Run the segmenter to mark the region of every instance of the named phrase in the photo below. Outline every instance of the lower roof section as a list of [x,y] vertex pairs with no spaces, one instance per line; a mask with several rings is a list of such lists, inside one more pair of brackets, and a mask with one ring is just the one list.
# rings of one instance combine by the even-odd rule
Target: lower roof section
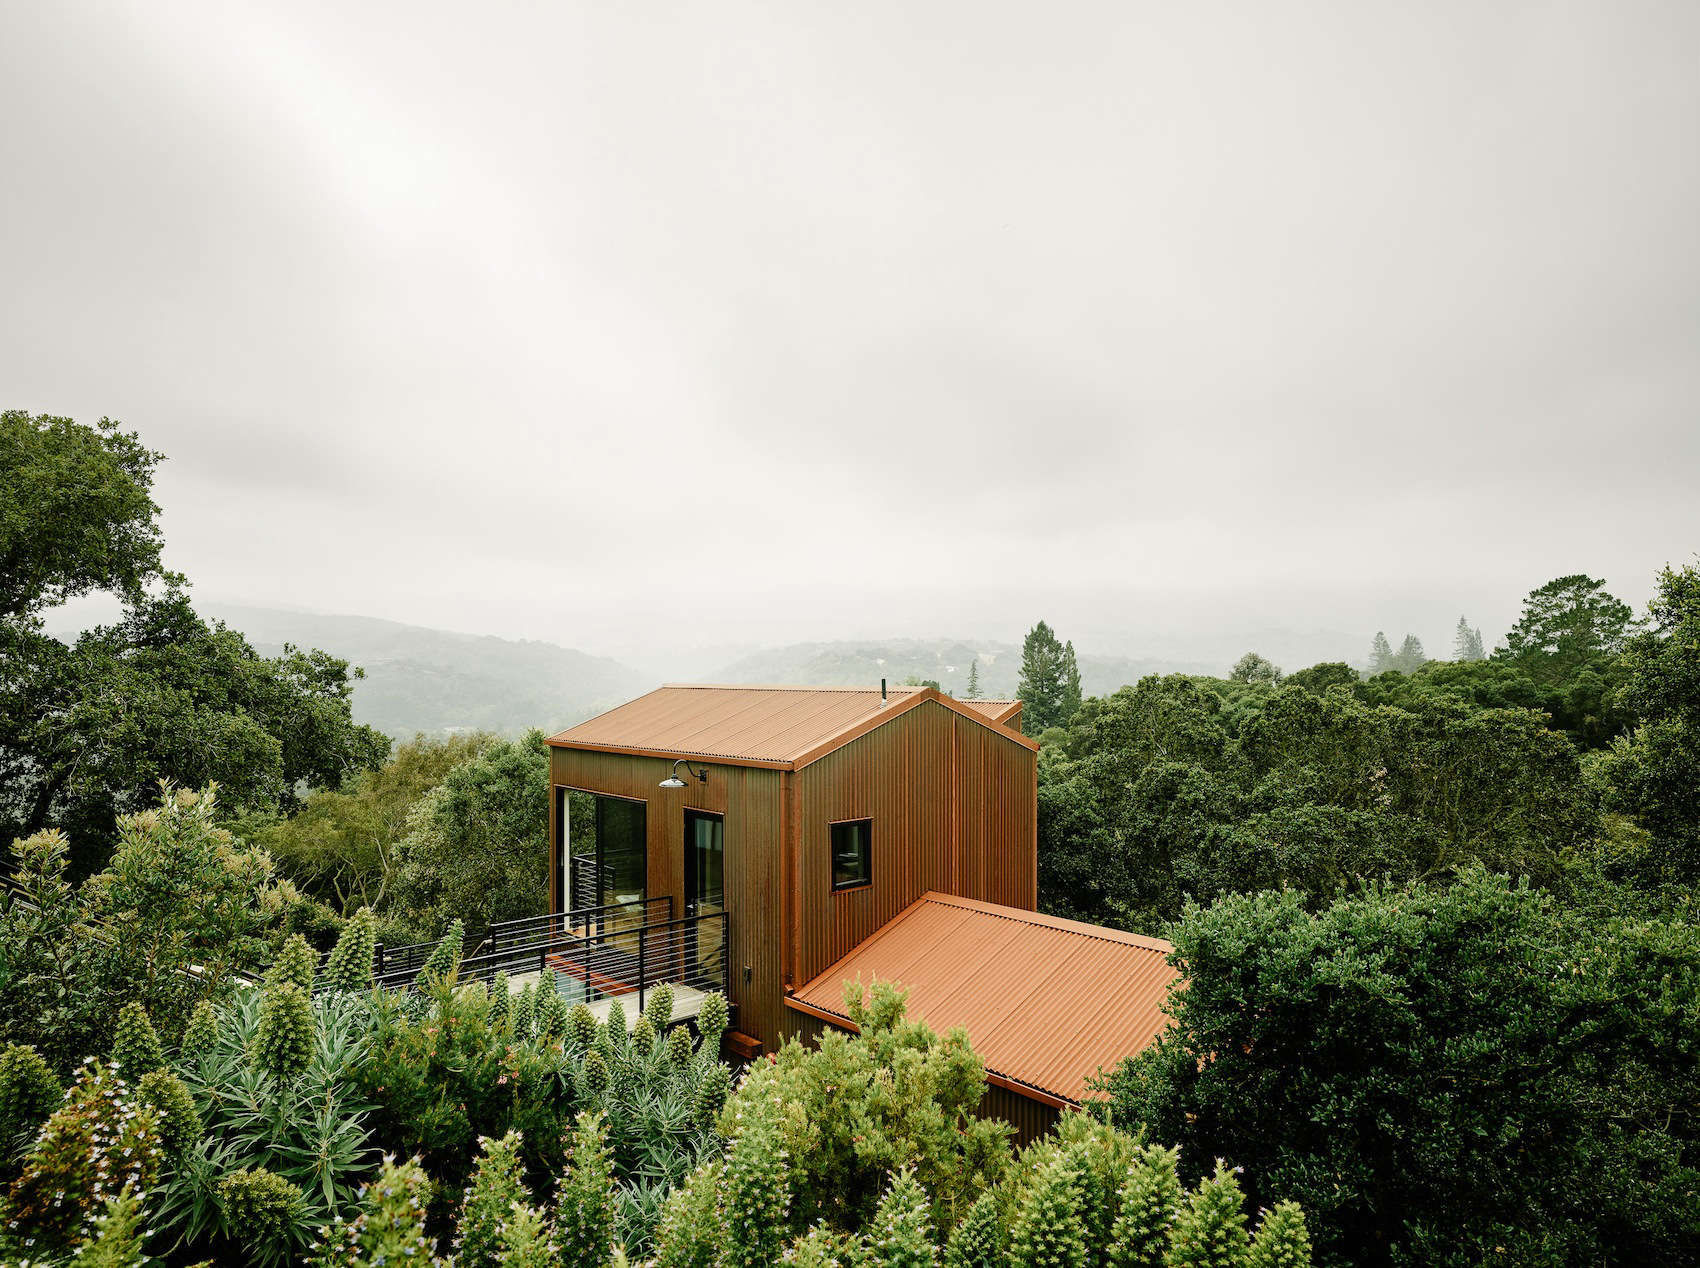
[[930,891],[787,1000],[793,1009],[845,1026],[844,984],[892,981],[908,989],[908,1012],[940,1031],[963,1027],[994,1081],[1051,1103],[1081,1101],[1089,1079],[1143,1048],[1168,1025],[1164,1004],[1178,974],[1165,959],[1173,948],[1165,941]]

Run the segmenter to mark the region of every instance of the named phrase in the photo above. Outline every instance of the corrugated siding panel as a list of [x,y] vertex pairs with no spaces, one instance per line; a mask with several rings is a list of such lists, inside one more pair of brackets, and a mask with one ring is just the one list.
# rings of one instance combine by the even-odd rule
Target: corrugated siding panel
[[[738,1029],[772,1045],[781,1034],[783,1004],[780,799],[780,772],[743,767],[710,765],[708,782],[688,781],[685,789],[665,790],[657,786],[672,768],[667,759],[554,748],[550,757],[554,785],[645,801],[646,807],[648,894],[673,896],[675,915],[683,914],[683,814],[687,808],[721,813],[725,823],[725,883],[730,951],[729,999],[738,1006]],[[750,983],[745,986],[741,969],[750,966]]]
[[1168,943],[933,893],[798,990],[798,1001],[829,1012],[842,1013],[844,982],[893,981],[908,989],[909,1013],[942,1030],[962,1026],[990,1071],[1074,1102],[1082,1099],[1092,1076],[1142,1049],[1169,1024],[1165,1004],[1178,975],[1165,959]]

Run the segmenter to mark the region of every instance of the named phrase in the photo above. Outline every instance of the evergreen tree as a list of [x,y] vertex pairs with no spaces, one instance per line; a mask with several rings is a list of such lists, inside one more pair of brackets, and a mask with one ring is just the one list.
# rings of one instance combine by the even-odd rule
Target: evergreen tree
[[1249,1249],[1242,1193],[1234,1173],[1218,1160],[1214,1175],[1203,1180],[1184,1202],[1174,1224],[1168,1264],[1173,1268],[1244,1268]]
[[1394,668],[1394,654],[1385,632],[1378,631],[1372,642],[1369,671],[1372,676],[1387,672]]
[[1453,650],[1453,660],[1461,662],[1479,661],[1486,658],[1479,629],[1473,629],[1464,617],[1460,616],[1455,631]]
[[1004,1251],[1002,1222],[995,1195],[989,1190],[978,1197],[950,1235],[944,1260],[945,1268],[1002,1268]]
[[1077,1177],[1071,1158],[1060,1156],[1042,1167],[1018,1209],[1011,1235],[1008,1261],[1012,1268],[1084,1268],[1088,1261],[1085,1228],[1080,1209]]
[[219,1036],[217,1015],[210,1000],[201,1000],[196,1004],[183,1035],[180,1050],[182,1057],[192,1061],[212,1051],[217,1044]]
[[615,1214],[612,1159],[600,1114],[580,1113],[577,1119],[569,1154],[569,1169],[558,1186],[555,1237],[561,1268],[600,1268],[608,1262],[614,1237]]
[[1407,633],[1393,660],[1393,668],[1404,674],[1413,673],[1428,660],[1421,641],[1416,635]]
[[1238,660],[1229,673],[1229,680],[1247,684],[1272,686],[1278,684],[1283,676],[1281,669],[1256,652],[1248,652]]
[[983,693],[980,683],[978,668],[978,661],[977,657],[971,661],[965,696],[966,699],[978,699],[982,697]]
[[113,1065],[124,1079],[133,1084],[149,1071],[164,1067],[166,1063],[161,1044],[146,1012],[140,1004],[132,1002],[124,1006],[119,1014],[112,1054]]
[[462,1208],[457,1233],[457,1263],[464,1268],[499,1268],[503,1263],[503,1230],[517,1206],[524,1207],[531,1197],[524,1184],[523,1165],[520,1155],[521,1135],[516,1131],[510,1131],[500,1139],[480,1138],[480,1152]]
[[862,1262],[868,1268],[936,1268],[938,1255],[930,1234],[930,1212],[926,1195],[910,1170],[906,1169],[899,1173],[882,1199],[866,1236]]
[[267,985],[277,981],[289,981],[295,983],[307,995],[311,997],[317,965],[317,957],[303,935],[295,934],[288,939],[266,974],[264,980]]
[[1062,716],[1068,687],[1067,668],[1064,648],[1046,622],[1040,620],[1024,639],[1017,694],[1024,704],[1022,716],[1026,734],[1035,735],[1052,726],[1060,725],[1068,720]]
[[1182,1189],[1177,1173],[1178,1151],[1146,1146],[1138,1162],[1130,1169],[1120,1196],[1120,1210],[1115,1222],[1106,1258],[1109,1268],[1162,1268],[1166,1258],[1172,1227],[1182,1202]]
[[1506,654],[1513,658],[1550,661],[1559,677],[1595,657],[1618,654],[1638,628],[1631,608],[1605,590],[1605,581],[1578,574],[1554,579],[1526,596],[1522,617],[1506,637]]
[[266,988],[262,997],[259,1022],[249,1057],[253,1068],[281,1083],[292,1080],[304,1071],[311,1061],[315,1032],[311,1002],[295,982],[281,981]]
[[1309,1268],[1311,1261],[1311,1244],[1304,1216],[1298,1204],[1290,1200],[1277,1204],[1273,1210],[1264,1213],[1252,1242],[1247,1263],[1249,1268]]
[[363,991],[372,984],[376,934],[371,908],[363,906],[357,910],[345,925],[325,964],[324,976],[331,989],[346,992]]
[[725,1226],[722,1240],[724,1268],[769,1268],[780,1260],[789,1205],[787,1182],[787,1158],[768,1106],[758,1106],[755,1115],[746,1123],[727,1155],[722,1183],[722,1207]]
[[1071,640],[1065,644],[1062,659],[1062,690],[1057,725],[1068,725],[1078,713],[1083,703],[1081,678],[1074,645]]

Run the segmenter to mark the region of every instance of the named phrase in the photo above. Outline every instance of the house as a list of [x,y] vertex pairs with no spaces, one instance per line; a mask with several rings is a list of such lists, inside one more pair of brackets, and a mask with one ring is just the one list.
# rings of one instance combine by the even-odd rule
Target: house
[[1037,744],[1021,733],[1019,701],[953,699],[930,687],[887,688],[668,685],[550,738],[551,822],[550,911],[575,937],[538,958],[594,995],[671,981],[690,1014],[692,994],[723,988],[735,1010],[732,1043],[746,1057],[831,1026],[851,1028],[841,1000],[845,981],[895,979],[911,991],[911,1012],[941,1029],[964,1024],[988,1065],[996,1110],[1032,1136],[1082,1093],[1086,1077],[1149,1041],[1161,1024],[1160,1005],[1174,976],[1164,943],[1037,915]]

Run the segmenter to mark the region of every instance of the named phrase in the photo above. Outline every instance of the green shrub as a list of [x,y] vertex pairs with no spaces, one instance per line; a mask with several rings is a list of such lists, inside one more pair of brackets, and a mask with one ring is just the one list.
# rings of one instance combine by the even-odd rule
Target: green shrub
[[64,1090],[59,1080],[36,1050],[28,1045],[10,1044],[0,1050],[0,1157],[1,1175],[10,1175],[11,1161],[22,1152],[26,1141],[63,1100]]
[[1010,1240],[1009,1261],[1013,1268],[1085,1268],[1087,1261],[1086,1227],[1081,1215],[1079,1181],[1071,1159],[1065,1155],[1055,1157],[1040,1170],[1017,1213]]
[[372,985],[376,934],[370,907],[361,906],[346,923],[325,963],[324,980],[331,990],[354,993],[365,990]]
[[112,1069],[97,1061],[84,1065],[63,1104],[52,1113],[26,1154],[18,1179],[13,1183],[5,1203],[5,1226],[8,1237],[35,1257],[67,1253],[91,1236],[107,1205],[128,1188],[139,1193],[149,1190],[163,1161],[154,1112],[131,1099],[131,1091]]
[[311,999],[295,981],[277,980],[266,986],[262,996],[261,1014],[251,1054],[254,1069],[280,1083],[289,1082],[301,1074],[310,1062],[314,1044],[314,1029]]
[[148,1261],[143,1249],[142,1210],[140,1200],[132,1189],[126,1187],[120,1194],[108,1201],[104,1209],[96,1219],[92,1236],[80,1247],[71,1261],[71,1268],[142,1268]]
[[1119,1196],[1120,1209],[1115,1219],[1107,1256],[1110,1268],[1162,1268],[1166,1259],[1171,1230],[1180,1209],[1183,1193],[1177,1172],[1178,1152],[1149,1145],[1129,1169]]
[[601,1268],[609,1259],[614,1236],[614,1205],[612,1158],[607,1147],[605,1130],[599,1115],[580,1114],[574,1127],[568,1170],[558,1187],[554,1238],[563,1268]]
[[522,1042],[531,1040],[535,1032],[534,1015],[534,991],[529,983],[518,992],[513,1001],[511,1012],[510,1030],[514,1039]]
[[174,1163],[180,1161],[201,1139],[201,1125],[193,1097],[181,1078],[167,1069],[155,1069],[143,1075],[134,1091],[137,1102],[152,1109],[156,1117],[160,1143],[167,1159]]
[[306,1241],[306,1229],[303,1223],[303,1193],[297,1186],[264,1168],[237,1170],[219,1181],[217,1192],[223,1208],[226,1232],[239,1241],[256,1261],[264,1263],[281,1263],[287,1258],[293,1245]]
[[1234,1174],[1219,1161],[1213,1176],[1205,1179],[1183,1203],[1174,1223],[1168,1261],[1172,1268],[1244,1268],[1249,1248],[1242,1194]]
[[191,1015],[180,1045],[180,1055],[184,1060],[193,1061],[213,1049],[218,1041],[217,1013],[209,1000],[201,1000],[196,1005]]
[[1248,1268],[1308,1268],[1311,1262],[1311,1244],[1305,1219],[1298,1204],[1285,1200],[1264,1215],[1254,1236],[1247,1262]]
[[444,979],[454,974],[460,961],[465,937],[465,927],[462,919],[456,918],[451,922],[440,940],[427,958],[418,975],[422,987],[432,979]]
[[489,991],[489,1019],[492,1029],[497,1030],[504,1028],[512,1007],[512,996],[509,975],[504,971],[498,971],[492,980]]
[[146,1072],[164,1067],[166,1062],[160,1041],[146,1012],[140,1004],[132,1002],[123,1006],[118,1015],[117,1028],[112,1051],[112,1066],[127,1081],[136,1082]]
[[996,1195],[988,1191],[976,1199],[950,1235],[944,1260],[945,1268],[1003,1268],[1005,1254],[1002,1217]]
[[714,1268],[718,1260],[723,1228],[719,1208],[719,1197],[722,1183],[721,1162],[712,1160],[693,1172],[682,1184],[671,1191],[665,1200],[655,1234],[654,1268]]
[[265,985],[281,982],[290,982],[298,986],[304,995],[311,996],[318,962],[316,954],[303,935],[295,934],[288,938],[264,978]]
[[580,1054],[588,1052],[597,1040],[598,1026],[593,1014],[587,1005],[581,1002],[574,1005],[568,1012],[565,1036],[568,1047],[574,1052]]
[[361,1209],[355,1220],[333,1227],[321,1228],[310,1262],[316,1268],[392,1268],[396,1265],[438,1265],[435,1240],[426,1232],[426,1216],[434,1187],[416,1160],[401,1164],[386,1160],[375,1180],[364,1190]]
[[666,1032],[672,1020],[675,995],[671,984],[663,983],[650,990],[644,1006],[643,1015],[649,1022],[652,1030],[658,1035]]
[[904,1021],[905,996],[889,984],[877,982],[864,1000],[859,987],[847,988],[846,1002],[859,1034],[828,1031],[813,1050],[792,1039],[771,1060],[757,1064],[719,1117],[724,1132],[734,1138],[753,1104],[776,1105],[791,1198],[790,1228],[794,1233],[818,1223],[855,1234],[864,1227],[892,1176],[908,1165],[933,1203],[937,1228],[947,1229],[1009,1165],[1009,1126],[976,1116],[985,1086],[983,1065],[960,1029],[941,1038],[922,1022]]
[[541,1212],[523,1203],[515,1202],[501,1231],[499,1262],[502,1268],[559,1268],[563,1262],[559,1246],[552,1237],[550,1225]]
[[787,1185],[788,1159],[772,1105],[741,1100],[734,1110],[734,1141],[726,1159],[721,1186],[725,1226],[722,1238],[723,1262],[729,1268],[767,1268],[776,1262],[787,1237],[790,1197]]
[[531,1198],[524,1182],[519,1133],[511,1132],[499,1139],[481,1138],[480,1152],[458,1221],[456,1243],[458,1264],[465,1268],[497,1268],[504,1263],[504,1231],[517,1206],[524,1208]]
[[936,1268],[940,1258],[931,1236],[931,1214],[926,1195],[910,1171],[904,1170],[898,1174],[878,1206],[873,1220],[864,1237],[863,1263],[874,1268]]

